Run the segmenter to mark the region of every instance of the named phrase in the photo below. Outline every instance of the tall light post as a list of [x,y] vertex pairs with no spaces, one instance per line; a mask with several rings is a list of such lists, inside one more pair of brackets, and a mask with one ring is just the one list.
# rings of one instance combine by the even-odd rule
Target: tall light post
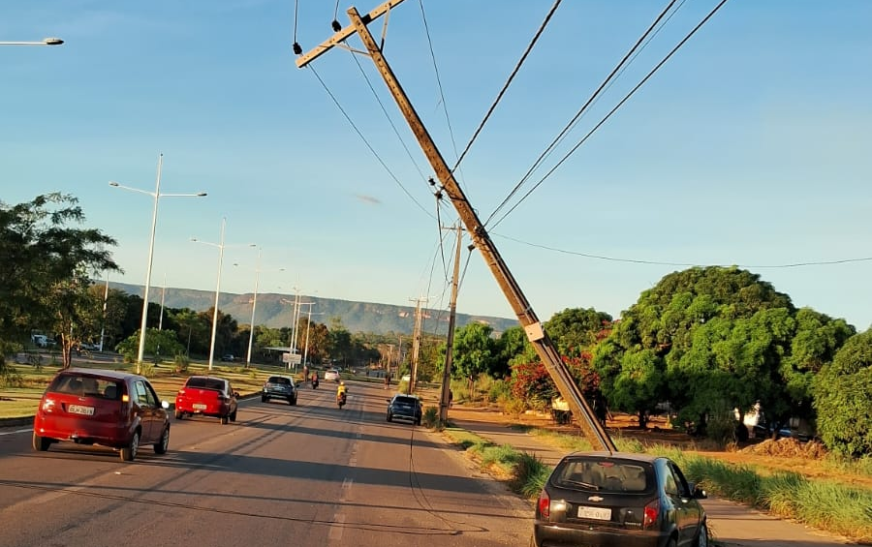
[[65,42],[61,39],[56,37],[47,37],[40,41],[0,41],[0,46],[52,46],[61,45]]
[[316,305],[316,302],[300,302],[299,305],[301,306],[305,305],[309,306],[308,310],[306,331],[304,348],[303,361],[302,359],[303,368],[307,366],[308,345],[309,341],[309,334],[311,322],[312,310],[312,306]]
[[[261,269],[262,249],[259,248],[258,254],[257,265],[255,269],[255,283],[252,304],[252,309],[250,325],[250,334],[247,351],[246,364],[246,368],[250,367],[251,361],[255,322],[255,314],[259,283],[259,275],[262,270]],[[280,271],[284,271],[284,267],[277,270]],[[234,266],[239,266],[239,263],[234,263]]]
[[[223,258],[225,246],[224,240],[226,223],[226,217],[222,219],[220,237],[220,242],[217,244],[200,240],[196,238],[191,238],[191,241],[217,247],[219,250],[219,255],[217,276],[215,302],[213,313],[211,338],[208,368],[211,371],[213,367],[217,330],[218,311],[220,292],[221,275],[223,263]],[[254,244],[248,244],[252,247],[257,246]]]
[[206,192],[193,193],[189,194],[169,194],[160,192],[163,154],[160,154],[158,164],[156,186],[155,192],[150,192],[122,185],[117,182],[112,181],[108,182],[110,186],[148,195],[152,197],[154,202],[149,247],[147,268],[144,292],[139,345],[137,357],[137,372],[141,372],[141,366],[144,356],[147,322],[148,299],[152,269],[156,226],[159,200],[163,197],[203,197],[208,196]]
[[109,280],[108,269],[105,273],[105,284],[103,304],[102,315],[102,319],[101,332],[99,346],[99,352],[102,353],[104,348],[105,332],[106,317],[108,304]]

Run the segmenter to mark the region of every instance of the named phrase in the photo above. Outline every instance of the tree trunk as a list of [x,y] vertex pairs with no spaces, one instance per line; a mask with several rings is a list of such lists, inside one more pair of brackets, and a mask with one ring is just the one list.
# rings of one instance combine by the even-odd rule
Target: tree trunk
[[646,411],[639,411],[638,418],[638,424],[641,429],[646,429],[647,425],[648,418],[647,413]]

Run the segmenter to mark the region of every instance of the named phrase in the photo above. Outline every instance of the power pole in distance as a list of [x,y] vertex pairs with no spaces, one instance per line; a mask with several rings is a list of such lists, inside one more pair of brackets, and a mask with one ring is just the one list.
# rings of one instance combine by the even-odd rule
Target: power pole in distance
[[447,337],[445,362],[444,362],[440,404],[439,420],[443,423],[447,421],[450,402],[450,386],[451,368],[453,360],[453,351],[454,335],[456,319],[456,308],[459,278],[459,267],[461,251],[462,235],[462,228],[458,222],[456,227],[457,237],[452,283],[452,290],[450,304],[449,323]]
[[416,312],[413,339],[412,358],[412,362],[410,374],[410,380],[408,385],[407,394],[414,394],[417,381],[417,372],[420,346],[422,322],[422,314],[421,303],[430,299],[423,297],[409,300],[416,301]]
[[424,152],[443,188],[452,202],[472,239],[505,295],[532,345],[540,358],[562,397],[566,400],[575,419],[587,438],[604,450],[613,452],[617,450],[607,431],[599,422],[568,370],[514,277],[503,260],[489,234],[454,177],[453,173],[418,115],[383,54],[381,48],[366,25],[385,14],[404,0],[387,0],[363,18],[354,6],[346,10],[352,25],[338,31],[330,38],[309,52],[297,58],[296,65],[301,68],[356,33],[362,41]]

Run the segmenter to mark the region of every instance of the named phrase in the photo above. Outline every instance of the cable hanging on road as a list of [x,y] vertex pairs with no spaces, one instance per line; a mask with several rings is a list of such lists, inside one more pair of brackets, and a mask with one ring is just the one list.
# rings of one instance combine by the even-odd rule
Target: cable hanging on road
[[662,67],[699,29],[712,18],[728,0],[721,0],[706,16],[703,20],[692,29],[658,64],[604,117],[566,154],[508,211],[491,227],[495,228],[499,224],[524,201],[570,157],[619,109]]
[[[645,47],[649,42],[648,37],[654,38],[652,34],[657,27],[657,32],[664,27],[660,23],[678,0],[671,0],[632,47],[624,56],[556,137],[552,141],[545,150],[541,153],[521,179],[490,215],[484,223],[486,226],[495,217],[529,179],[542,163],[564,139],[593,104],[597,102],[604,92]],[[671,13],[677,13],[677,9]]]

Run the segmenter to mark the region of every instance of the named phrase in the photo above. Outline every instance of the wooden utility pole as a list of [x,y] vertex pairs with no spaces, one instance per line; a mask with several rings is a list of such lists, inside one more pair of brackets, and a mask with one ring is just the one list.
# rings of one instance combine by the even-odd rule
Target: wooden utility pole
[[421,303],[429,300],[425,298],[413,299],[416,303],[416,312],[413,338],[412,359],[412,363],[407,393],[414,394],[417,381],[417,372],[421,338],[422,318],[422,314]]
[[367,24],[384,15],[404,0],[388,0],[363,18],[354,6],[346,10],[352,25],[338,31],[329,39],[306,54],[297,58],[296,65],[301,68],[355,33],[359,36],[393,96],[436,174],[445,192],[451,200],[475,245],[480,252],[510,304],[529,340],[539,356],[561,395],[567,402],[576,421],[592,444],[610,452],[617,451],[615,445],[583,396],[531,306],[498,251],[481,221],[454,177],[453,173],[435,144],[389,65]]
[[448,409],[450,405],[450,388],[451,368],[453,360],[453,351],[454,335],[456,319],[456,308],[459,279],[459,266],[461,253],[462,233],[462,228],[459,223],[456,227],[457,236],[452,282],[452,289],[450,303],[449,323],[447,337],[445,362],[444,363],[440,404],[439,420],[443,423],[447,421],[448,415]]

